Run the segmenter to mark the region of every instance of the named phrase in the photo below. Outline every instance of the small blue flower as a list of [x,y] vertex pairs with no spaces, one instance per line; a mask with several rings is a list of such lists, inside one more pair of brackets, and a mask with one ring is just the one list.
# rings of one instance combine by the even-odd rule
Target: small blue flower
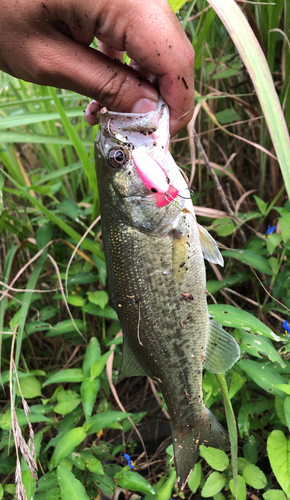
[[269,224],[266,232],[265,235],[268,236],[270,235],[275,231],[276,227],[277,226],[271,226]]
[[132,464],[130,456],[128,454],[124,454],[124,457],[127,461],[130,468],[133,468],[133,464]]
[[289,324],[287,320],[285,320],[282,326],[283,327],[285,331],[285,335],[287,335],[287,337],[290,336],[290,328]]

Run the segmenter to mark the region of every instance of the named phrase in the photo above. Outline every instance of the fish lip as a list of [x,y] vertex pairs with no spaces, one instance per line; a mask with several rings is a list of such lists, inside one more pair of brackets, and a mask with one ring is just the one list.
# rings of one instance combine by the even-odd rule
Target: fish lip
[[[153,129],[157,130],[162,115],[165,107],[165,102],[162,96],[160,94],[158,101],[157,106],[155,110],[144,113],[123,113],[111,111],[104,107],[97,114],[100,124],[101,125],[115,120],[116,124],[116,129],[125,132],[136,131],[136,122],[141,122],[139,126],[141,127],[143,131],[149,131]],[[132,120],[130,123],[130,118]]]
[[[159,114],[161,111],[165,103],[163,98],[160,94],[159,96],[156,109],[157,110],[150,111],[146,113],[131,113],[117,112],[109,110],[105,107],[102,108],[97,114],[98,117],[101,121],[104,117],[108,118],[107,117],[111,119],[118,118],[123,120],[127,117],[131,118],[144,117],[151,115],[154,113]],[[126,128],[126,125],[123,127]]]

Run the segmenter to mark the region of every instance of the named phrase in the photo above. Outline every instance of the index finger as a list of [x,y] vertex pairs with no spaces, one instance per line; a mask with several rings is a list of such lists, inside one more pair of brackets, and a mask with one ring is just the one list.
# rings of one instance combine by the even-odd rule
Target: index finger
[[116,32],[113,30],[106,33],[96,34],[101,39],[119,50],[126,50],[127,54],[137,62],[140,67],[157,76],[160,92],[170,107],[170,127],[179,118],[184,115],[173,129],[181,129],[190,119],[192,114],[187,112],[194,106],[194,50],[179,21],[170,7],[166,0],[146,0],[136,0],[132,2],[128,1],[129,6],[125,22],[121,19],[118,31],[123,28],[123,44],[116,46]]

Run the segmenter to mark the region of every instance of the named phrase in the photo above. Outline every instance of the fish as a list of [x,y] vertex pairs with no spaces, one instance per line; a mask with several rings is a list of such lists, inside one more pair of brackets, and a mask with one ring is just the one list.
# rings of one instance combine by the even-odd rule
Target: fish
[[198,458],[200,444],[226,450],[230,448],[228,436],[215,417],[205,405],[203,397],[202,382],[203,368],[215,373],[222,373],[231,368],[240,357],[240,349],[235,339],[218,324],[208,312],[204,258],[214,263],[223,265],[223,259],[215,241],[207,231],[197,223],[189,189],[183,176],[169,151],[169,108],[160,96],[156,110],[143,114],[111,112],[104,107],[99,114],[99,129],[95,142],[95,155],[100,204],[103,242],[108,274],[108,284],[113,305],[118,315],[123,334],[123,347],[120,377],[146,375],[156,382],[165,400],[171,420],[174,457],[179,490],[183,490]]

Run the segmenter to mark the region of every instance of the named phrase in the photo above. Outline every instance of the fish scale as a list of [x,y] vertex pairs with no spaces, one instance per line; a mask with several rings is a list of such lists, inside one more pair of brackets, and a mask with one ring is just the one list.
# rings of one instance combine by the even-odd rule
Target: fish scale
[[[126,116],[106,111],[100,115],[100,130],[96,140],[96,161],[100,199],[103,240],[107,265],[109,286],[113,304],[118,314],[124,336],[122,365],[119,376],[147,375],[155,380],[164,397],[172,423],[173,444],[179,488],[183,489],[198,456],[198,444],[204,444],[227,450],[229,446],[227,435],[204,403],[202,388],[202,371],[205,366],[213,372],[221,372],[230,367],[239,358],[239,349],[233,338],[208,316],[204,256],[212,261],[221,263],[221,257],[214,241],[196,222],[191,201],[183,197],[176,202],[158,208],[155,199],[139,177],[130,153],[130,147],[138,148],[162,161],[162,168],[179,193],[186,193],[187,186],[168,150],[168,124],[169,118],[167,106],[162,101],[158,109],[143,116],[135,114],[130,126],[142,131],[142,138],[126,129],[128,144],[124,143],[121,125],[126,126]],[[114,151],[118,151],[118,160],[124,152],[124,164],[109,163]],[[146,131],[153,124],[160,124],[148,139]],[[163,136],[161,152],[157,146]]]

